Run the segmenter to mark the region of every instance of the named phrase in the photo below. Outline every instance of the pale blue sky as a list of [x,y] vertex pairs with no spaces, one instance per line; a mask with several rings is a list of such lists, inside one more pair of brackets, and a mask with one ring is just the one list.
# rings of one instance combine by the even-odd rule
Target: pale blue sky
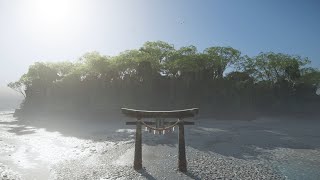
[[146,41],[164,40],[178,47],[191,44],[197,46],[200,51],[209,46],[231,46],[251,56],[268,51],[281,52],[309,57],[313,62],[313,66],[320,67],[320,1],[302,0],[218,0],[206,1],[196,0],[190,1],[182,0],[178,1],[172,0],[116,0],[110,1],[102,0],[0,0],[0,86],[5,86],[8,82],[16,80],[27,71],[28,66],[36,61],[46,61],[75,60],[85,53],[94,50],[106,55],[114,55],[127,49],[138,48]]

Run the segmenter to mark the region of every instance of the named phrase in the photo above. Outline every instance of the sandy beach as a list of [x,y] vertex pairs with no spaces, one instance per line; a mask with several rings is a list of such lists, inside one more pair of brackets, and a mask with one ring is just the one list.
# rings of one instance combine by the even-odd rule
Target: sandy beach
[[39,118],[20,120],[14,119],[11,112],[2,112],[0,116],[0,179],[317,179],[320,175],[318,168],[320,164],[320,121],[286,118],[261,118],[251,121],[229,120],[219,120],[204,118],[195,118],[196,125],[186,127],[186,136],[188,172],[184,174],[177,171],[177,132],[163,135],[154,135],[143,131],[143,170],[139,171],[133,170],[134,136],[135,130],[133,126],[126,126],[125,121],[132,120],[124,117],[110,118],[104,121],[89,122],[88,120]]

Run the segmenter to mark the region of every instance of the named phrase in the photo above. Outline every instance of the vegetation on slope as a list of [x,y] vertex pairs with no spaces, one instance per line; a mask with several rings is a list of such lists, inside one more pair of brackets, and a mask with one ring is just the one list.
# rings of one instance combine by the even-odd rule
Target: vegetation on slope
[[320,71],[311,67],[308,59],[300,56],[269,52],[250,57],[231,47],[207,47],[203,52],[199,52],[195,46],[188,46],[175,49],[173,45],[160,41],[147,42],[139,49],[127,50],[116,56],[105,56],[95,52],[85,54],[77,62],[62,62],[50,63],[38,62],[30,66],[28,72],[21,77],[19,81],[7,85],[24,95],[25,99],[21,106],[23,111],[82,112],[110,112],[124,106],[132,108],[155,109],[177,109],[193,107],[200,107],[203,113],[208,113],[223,117],[231,116],[240,117],[254,116],[258,113],[310,113],[317,112],[316,107],[320,105],[320,97],[315,94],[320,78]]

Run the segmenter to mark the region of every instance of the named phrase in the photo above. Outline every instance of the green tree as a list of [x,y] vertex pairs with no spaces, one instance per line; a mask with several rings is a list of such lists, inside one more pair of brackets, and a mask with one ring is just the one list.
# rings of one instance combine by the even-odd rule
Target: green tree
[[273,83],[280,82],[284,80],[293,83],[297,80],[298,80],[300,76],[301,70],[304,66],[310,63],[310,62],[307,58],[303,58],[299,56],[295,56],[279,53],[274,53],[271,52],[267,53],[261,53],[257,56],[253,57],[248,64],[250,69],[254,70],[253,75],[257,80],[265,80],[269,81]]
[[241,58],[241,52],[233,48],[229,47],[209,47],[204,50],[204,54],[206,54],[210,62],[208,64],[208,68],[214,69],[213,70],[213,79],[222,79],[224,73],[227,68],[232,66],[233,64],[237,64],[238,60],[239,62]]
[[79,60],[80,64],[81,63],[80,67],[77,67],[82,71],[82,79],[86,79],[90,78],[97,79],[106,79],[106,77],[110,76],[111,66],[110,58],[111,57],[99,55],[101,54],[97,52],[91,52],[83,55]]
[[151,65],[152,69],[153,75],[164,74],[164,75],[168,73],[166,65],[167,62],[175,60],[174,59],[175,51],[174,46],[168,43],[161,41],[156,41],[154,42],[146,42],[139,50],[143,55],[144,57],[142,61],[149,61]]
[[318,85],[319,85],[320,81],[320,70],[314,68],[308,67],[309,68],[305,68],[301,69],[301,75],[299,81],[302,83],[304,83],[315,86]]
[[59,79],[58,73],[55,69],[51,68],[48,64],[40,62],[37,62],[32,65],[29,68],[27,73],[21,77],[20,82],[24,83],[27,87],[31,85],[34,80],[38,80],[43,84],[47,85],[51,84],[58,79]]
[[48,67],[52,69],[57,72],[57,76],[58,75],[60,79],[66,76],[71,73],[74,69],[76,65],[74,63],[67,61],[63,61],[61,62],[47,63]]
[[25,87],[24,84],[19,81],[15,82],[10,82],[7,86],[14,90],[15,91],[21,94],[25,97],[26,97],[25,91]]

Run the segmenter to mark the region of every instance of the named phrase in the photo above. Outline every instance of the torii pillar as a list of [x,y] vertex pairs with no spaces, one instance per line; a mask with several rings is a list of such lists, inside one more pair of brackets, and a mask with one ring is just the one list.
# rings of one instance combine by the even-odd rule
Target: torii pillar
[[[187,164],[185,146],[184,125],[194,125],[194,122],[183,121],[184,118],[193,117],[199,112],[199,108],[186,109],[182,110],[166,111],[155,111],[137,110],[133,109],[121,108],[123,114],[127,115],[125,116],[136,118],[136,122],[126,122],[126,125],[136,125],[135,141],[134,164],[134,170],[138,170],[142,169],[142,131],[141,133],[142,127],[142,118],[178,118],[179,120],[178,124],[179,129],[178,142],[178,170],[182,172],[187,172]],[[155,125],[155,122],[149,122],[143,122],[148,125]],[[169,122],[169,126],[175,124],[175,122]]]

